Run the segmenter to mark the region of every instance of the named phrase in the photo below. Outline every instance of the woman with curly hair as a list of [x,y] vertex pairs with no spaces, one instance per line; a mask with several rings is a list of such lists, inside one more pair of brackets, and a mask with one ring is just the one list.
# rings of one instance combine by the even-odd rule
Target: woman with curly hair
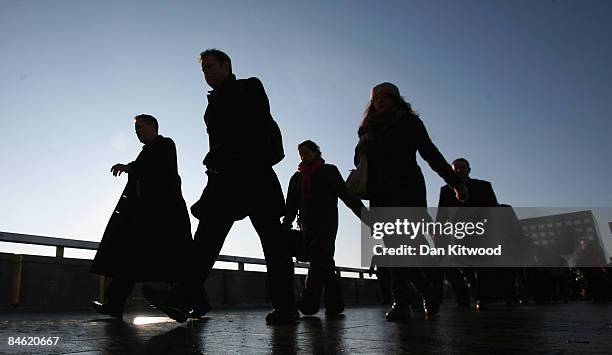
[[[394,84],[386,82],[375,86],[371,92],[371,98],[358,131],[359,142],[355,150],[355,166],[365,157],[368,166],[367,183],[367,197],[370,201],[370,208],[381,207],[423,207],[422,214],[427,219],[426,187],[424,178],[416,159],[417,151],[433,170],[453,188],[459,199],[464,200],[467,196],[467,190],[438,149],[432,142],[422,121],[400,94],[399,89]],[[439,304],[432,289],[432,282],[421,267],[404,268],[392,267],[393,306],[385,316],[388,321],[404,320],[411,317],[409,304],[410,282],[414,284],[423,296],[425,310],[429,316],[438,312]]]

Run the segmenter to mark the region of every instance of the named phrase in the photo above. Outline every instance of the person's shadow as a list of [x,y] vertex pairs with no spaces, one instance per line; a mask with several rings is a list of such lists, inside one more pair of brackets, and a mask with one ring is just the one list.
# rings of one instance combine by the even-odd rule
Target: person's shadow
[[286,325],[280,325],[272,326],[272,335],[270,345],[270,352],[273,354],[297,354],[299,349],[297,339],[297,334],[298,324],[290,324]]
[[206,353],[205,345],[202,341],[203,337],[201,333],[205,330],[207,322],[205,318],[201,320],[190,322],[175,328],[165,333],[152,337],[142,345],[142,353],[149,354],[169,354],[173,353],[190,354],[199,354]]
[[198,354],[207,352],[201,340],[202,338],[201,334],[206,326],[206,319],[196,321],[181,325],[161,334],[153,336],[147,339],[147,335],[152,330],[144,330],[130,323],[114,320],[105,319],[96,321],[104,323],[105,343],[100,345],[106,353],[119,354],[147,354],[147,355],[176,353],[186,354],[190,354],[194,353]]
[[301,322],[304,326],[305,334],[310,347],[305,351],[313,353],[323,354],[343,352],[346,351],[344,341],[342,335],[342,330],[344,326],[345,315],[337,315],[335,316],[327,316],[323,322],[319,317],[302,317]]

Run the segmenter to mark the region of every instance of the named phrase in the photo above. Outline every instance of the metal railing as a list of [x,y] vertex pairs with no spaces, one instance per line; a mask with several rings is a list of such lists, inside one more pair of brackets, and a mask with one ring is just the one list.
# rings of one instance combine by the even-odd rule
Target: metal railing
[[[0,242],[5,242],[26,244],[33,245],[51,246],[56,248],[55,258],[64,258],[64,248],[91,250],[98,250],[99,242],[50,237],[21,234],[16,233],[0,232]],[[244,271],[245,264],[258,265],[266,265],[265,259],[226,255],[219,255],[216,261],[235,263],[238,265],[238,271]],[[340,272],[349,272],[358,274],[360,279],[364,279],[364,275],[369,270],[361,268],[344,267],[340,266],[335,268]],[[308,268],[310,264],[302,262],[294,262],[294,267],[299,268]]]

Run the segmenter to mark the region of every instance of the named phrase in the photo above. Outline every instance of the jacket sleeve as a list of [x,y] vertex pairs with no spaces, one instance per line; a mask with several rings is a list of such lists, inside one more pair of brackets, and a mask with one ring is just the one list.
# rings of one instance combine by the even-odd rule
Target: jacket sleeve
[[431,140],[423,123],[419,118],[414,118],[414,130],[418,151],[421,156],[429,165],[445,182],[453,187],[460,185],[460,180],[453,171],[451,167],[443,156]]
[[486,197],[487,205],[488,206],[492,207],[499,206],[499,204],[494,191],[490,182],[487,181],[486,184],[486,189],[485,187],[487,198]]
[[333,189],[337,195],[348,208],[359,218],[361,218],[361,211],[364,206],[361,200],[351,195],[348,189],[344,180],[336,166],[332,165],[330,171],[330,176],[331,184]]
[[360,160],[360,148],[358,144],[355,148],[354,155],[354,159],[353,161],[356,168],[359,164]]
[[286,202],[286,210],[285,215],[282,222],[283,228],[290,229],[297,215],[299,206],[299,180],[299,173],[296,172],[291,178],[289,183]]
[[448,206],[450,206],[448,199],[447,189],[448,190],[450,189],[444,185],[440,190],[439,200],[437,213],[436,217],[436,221],[441,222],[445,222],[448,218]]
[[253,115],[244,123],[250,128],[246,131],[249,137],[255,137],[259,140],[268,138],[271,133],[269,130],[272,118],[270,111],[270,107],[268,98],[263,85],[259,79],[255,77],[253,77],[246,80],[252,105]]
[[270,107],[268,98],[263,85],[259,79],[255,77],[252,77],[246,80],[249,84],[250,92],[254,101],[254,108],[259,115],[264,119],[271,119]]
[[247,147],[263,147],[263,154],[257,159],[263,159],[265,163],[269,163],[269,152],[274,126],[273,118],[271,114],[269,100],[262,83],[257,77],[252,77],[246,80],[248,91],[249,99],[252,111],[245,123],[245,129],[242,131],[245,135],[241,138],[245,142]]

